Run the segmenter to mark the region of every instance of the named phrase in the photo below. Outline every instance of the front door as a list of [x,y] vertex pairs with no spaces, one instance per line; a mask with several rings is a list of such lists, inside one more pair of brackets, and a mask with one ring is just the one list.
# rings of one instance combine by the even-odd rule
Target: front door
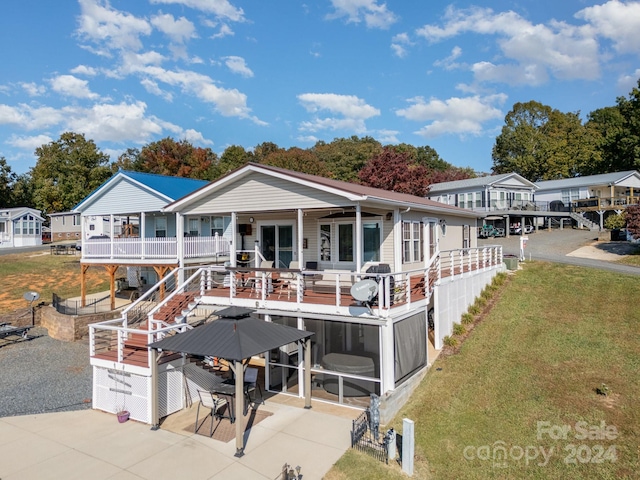
[[274,268],[288,268],[290,263],[294,258],[294,239],[293,225],[285,225],[261,225],[260,230],[261,253],[265,258],[265,260],[274,262]]

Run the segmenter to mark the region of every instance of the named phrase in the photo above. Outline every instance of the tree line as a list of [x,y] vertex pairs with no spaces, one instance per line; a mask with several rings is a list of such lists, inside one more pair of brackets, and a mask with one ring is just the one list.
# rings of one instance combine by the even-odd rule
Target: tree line
[[[65,132],[56,140],[35,149],[36,166],[20,176],[13,173],[5,158],[0,156],[0,207],[31,206],[47,214],[70,210],[120,169],[213,181],[250,162],[258,163],[399,192],[425,196],[431,184],[486,175],[469,168],[457,167],[443,160],[432,147],[404,144],[384,145],[369,136],[361,137],[337,138],[330,142],[319,141],[308,149],[293,147],[286,149],[270,142],[264,142],[250,149],[235,145],[229,146],[219,156],[209,148],[196,147],[189,142],[168,137],[139,148],[128,148],[114,163],[89,139],[78,133]],[[640,168],[640,79],[627,97],[618,97],[616,105],[592,111],[583,124],[579,112],[564,113],[535,101],[516,103],[505,118],[505,123],[492,148],[492,174],[516,172],[531,181],[556,179]]]

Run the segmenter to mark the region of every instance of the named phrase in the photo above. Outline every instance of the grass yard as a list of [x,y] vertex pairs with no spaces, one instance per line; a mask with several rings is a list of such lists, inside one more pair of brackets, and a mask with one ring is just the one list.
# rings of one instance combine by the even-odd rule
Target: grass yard
[[[414,420],[416,432],[415,478],[456,479],[514,478],[593,479],[640,478],[640,308],[640,278],[573,266],[531,261],[509,281],[490,313],[476,325],[457,353],[438,358],[418,389],[389,427],[401,433],[403,417]],[[406,479],[397,465],[386,466],[358,452],[348,451],[327,475],[328,480],[359,479]]]
[[626,256],[618,262],[616,263],[618,263],[640,267],[640,246],[631,254]]
[[[0,256],[1,265],[0,270],[0,313],[5,313],[28,306],[22,295],[28,291],[37,291],[40,295],[41,301],[50,302],[53,292],[64,298],[80,296],[80,255],[51,255],[48,249],[40,252],[34,252],[6,255]],[[92,293],[109,290],[108,275],[103,267],[92,267],[87,272],[86,281],[87,293]]]

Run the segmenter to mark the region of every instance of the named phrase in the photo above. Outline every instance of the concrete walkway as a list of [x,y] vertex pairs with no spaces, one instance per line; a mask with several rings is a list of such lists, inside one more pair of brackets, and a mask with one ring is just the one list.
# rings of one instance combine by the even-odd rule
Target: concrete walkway
[[1,480],[92,479],[206,480],[211,479],[280,479],[283,465],[300,466],[304,480],[321,479],[350,446],[351,419],[357,418],[359,411],[342,408],[340,413],[323,411],[324,405],[307,410],[294,406],[267,400],[266,404],[259,407],[274,413],[250,429],[246,439],[245,456],[235,458],[235,440],[225,443],[203,436],[184,431],[170,431],[163,428],[153,432],[148,425],[132,421],[119,424],[116,416],[93,410],[87,410],[0,418],[0,476]]

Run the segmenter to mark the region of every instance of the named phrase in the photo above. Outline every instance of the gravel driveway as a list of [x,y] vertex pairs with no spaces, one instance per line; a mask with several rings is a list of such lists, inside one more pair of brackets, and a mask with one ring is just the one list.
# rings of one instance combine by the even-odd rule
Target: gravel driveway
[[49,337],[45,328],[35,327],[29,331],[30,340],[13,342],[0,340],[0,417],[59,411],[65,411],[91,408],[92,386],[92,370],[89,363],[89,352],[87,344],[82,342],[69,343],[56,340]]

